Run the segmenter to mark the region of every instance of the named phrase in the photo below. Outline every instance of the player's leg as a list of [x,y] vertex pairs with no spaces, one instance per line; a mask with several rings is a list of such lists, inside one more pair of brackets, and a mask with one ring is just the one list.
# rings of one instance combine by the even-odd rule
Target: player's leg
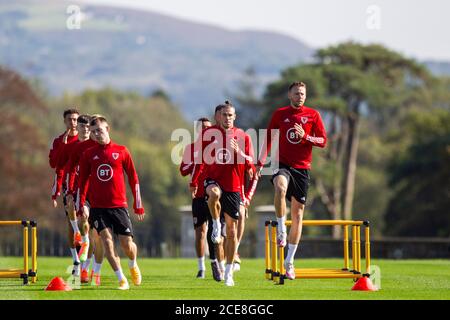
[[89,283],[89,268],[93,251],[93,244],[89,238],[89,225],[88,221],[89,215],[89,206],[83,206],[82,210],[82,214],[77,216],[80,224],[80,232],[82,237],[82,241],[80,249],[78,253],[81,263],[82,263],[81,268],[81,283]]
[[73,237],[71,241],[74,242],[75,246],[81,246],[82,239],[80,230],[78,226],[78,221],[76,212],[73,199],[69,194],[69,196],[63,195],[63,200],[66,211],[68,215],[68,217],[71,227],[73,230]]
[[196,252],[198,260],[198,269],[197,278],[204,278],[205,268],[205,242],[207,230],[207,226],[206,221],[205,222],[195,228],[195,244]]
[[[78,216],[78,219],[80,226],[81,241],[79,253],[78,254],[81,262],[83,263],[82,270],[86,268],[85,267],[88,257],[90,257],[89,252],[90,243],[89,236],[89,226],[88,222],[89,212],[89,207],[87,206],[83,206],[82,210],[82,214]],[[90,260],[89,262],[86,264],[89,264]]]
[[73,239],[74,234],[73,229],[71,225],[70,220],[66,211],[67,223],[68,221],[67,230],[68,230],[67,237],[68,243],[72,258],[73,262],[73,264],[72,275],[77,276],[81,275],[80,274],[80,262],[76,248]]
[[124,290],[129,289],[128,282],[122,271],[120,263],[120,258],[115,254],[114,247],[114,243],[112,234],[112,230],[109,228],[104,228],[100,233],[100,235],[104,249],[105,255],[107,259],[118,279],[119,283],[119,289]]
[[241,241],[242,240],[245,227],[246,212],[246,208],[242,205],[240,205],[239,212],[239,216],[237,226],[237,240],[236,251],[234,261],[234,268],[233,266],[234,271],[239,271],[241,262],[240,256],[238,252]]
[[221,281],[221,272],[219,266],[218,253],[216,253],[217,249],[216,245],[212,242],[211,238],[212,230],[212,219],[208,209],[207,226],[207,234],[206,239],[208,243],[208,247],[210,260],[213,279],[217,281]]
[[291,218],[292,222],[289,234],[287,256],[285,261],[286,273],[287,278],[291,279],[295,279],[294,260],[295,255],[301,236],[302,232],[302,228],[303,216],[305,205],[296,200],[294,196],[291,199]]
[[128,258],[128,264],[130,272],[134,285],[140,285],[142,281],[141,273],[137,263],[137,246],[133,240],[133,230],[131,221],[129,215],[128,210],[124,208],[117,208],[111,210],[111,217],[113,225],[115,231],[118,235],[120,244],[125,254]]
[[213,229],[211,238],[214,244],[220,243],[221,239],[220,231],[221,229],[220,215],[221,209],[220,199],[221,195],[221,190],[217,184],[211,184],[206,187],[206,193],[208,197],[208,206],[210,213],[212,217],[213,225]]
[[217,244],[215,246],[219,264],[219,269],[221,273],[220,280],[224,280],[224,278],[226,262],[225,250],[227,241],[226,234],[226,227],[225,218],[223,213],[220,214],[221,230],[221,241]]
[[194,198],[192,201],[192,210],[194,231],[195,237],[195,241],[194,239],[196,253],[198,261],[198,271],[196,277],[199,278],[204,278],[205,274],[205,241],[207,230],[207,219],[206,215],[209,215],[209,211],[206,202],[204,198]]
[[286,219],[286,197],[288,188],[289,180],[285,175],[280,174],[273,177],[273,183],[275,191],[274,194],[274,201],[275,211],[278,223],[278,232],[277,237],[278,245],[284,247],[286,244],[286,239],[287,235],[285,223]]
[[228,286],[234,286],[233,275],[233,263],[236,250],[237,242],[237,226],[238,220],[233,218],[225,212],[226,234],[227,239],[225,249],[226,260],[225,275],[225,284]]
[[100,276],[101,268],[104,256],[104,253],[103,246],[101,238],[96,230],[92,229],[90,233],[94,243],[95,243],[94,250],[94,259],[92,271],[91,276],[91,285],[99,286],[100,284]]

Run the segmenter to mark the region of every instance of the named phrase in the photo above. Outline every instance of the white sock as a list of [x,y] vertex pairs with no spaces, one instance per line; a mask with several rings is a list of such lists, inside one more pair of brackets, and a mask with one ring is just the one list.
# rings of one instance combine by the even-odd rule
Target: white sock
[[233,269],[232,264],[226,264],[225,271],[225,277],[228,277],[231,273]]
[[137,262],[136,259],[132,260],[130,258],[128,262],[129,268],[133,268],[137,266]]
[[72,226],[74,233],[80,232],[80,229],[79,231],[77,220],[70,220],[70,222]]
[[115,272],[115,273],[119,281],[119,282],[123,280],[125,277],[121,269],[120,269],[116,271]]
[[90,264],[91,260],[89,257],[85,262],[82,263],[82,269],[85,270],[89,271]]
[[74,262],[78,262],[78,263],[80,262],[77,252],[75,248],[70,248],[70,249],[72,256]]
[[277,219],[278,225],[280,228],[280,230],[285,232],[286,230],[286,226],[285,224],[286,220],[286,216],[284,216],[280,218],[278,216]]
[[93,265],[93,273],[96,274],[100,273],[100,268],[101,270],[102,263],[96,263],[94,260]]
[[219,217],[218,219],[213,219],[213,227],[215,228],[219,228],[220,230],[221,225]]
[[292,244],[288,244],[288,253],[286,259],[287,262],[293,264],[294,258],[298,245]]
[[89,238],[87,234],[83,236],[82,237],[82,242],[87,243],[89,243]]
[[221,261],[220,261],[219,265],[219,269],[223,272],[225,269],[225,260]]
[[217,257],[216,259],[211,259],[211,261],[210,259],[211,263],[216,263],[217,261]]
[[205,265],[205,258],[204,256],[199,258],[198,259],[198,270],[204,270],[202,271],[206,270]]

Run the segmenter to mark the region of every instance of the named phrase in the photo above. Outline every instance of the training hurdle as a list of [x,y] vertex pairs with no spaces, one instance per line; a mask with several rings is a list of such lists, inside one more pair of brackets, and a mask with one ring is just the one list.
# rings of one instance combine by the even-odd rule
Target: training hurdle
[[[19,278],[23,279],[23,283],[24,285],[28,284],[30,278],[32,283],[35,283],[37,279],[37,223],[34,221],[0,221],[0,226],[22,226],[23,240],[23,268],[7,269],[0,269],[0,278]],[[29,228],[31,228],[31,269],[29,269]]]
[[[343,268],[339,269],[311,268],[295,269],[295,279],[306,278],[312,279],[331,278],[348,278],[356,280],[363,277],[370,277],[370,230],[368,221],[340,220],[303,220],[303,226],[332,226],[339,225],[343,227],[343,251],[344,261]],[[284,256],[284,248],[277,245],[277,232],[278,222],[269,220],[265,222],[265,279],[272,280],[277,284],[284,284],[285,277]],[[362,273],[361,262],[361,226],[365,226],[365,273]],[[349,229],[351,226],[351,253],[352,267],[350,270],[349,243]],[[293,222],[288,220],[285,226],[290,226]]]

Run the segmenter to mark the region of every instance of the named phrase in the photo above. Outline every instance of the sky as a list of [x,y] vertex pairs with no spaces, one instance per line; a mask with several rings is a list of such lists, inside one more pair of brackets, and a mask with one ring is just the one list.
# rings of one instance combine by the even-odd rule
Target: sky
[[196,22],[214,25],[233,30],[260,30],[277,32],[292,36],[314,48],[318,48],[348,40],[353,40],[363,43],[381,43],[410,57],[422,60],[443,60],[450,61],[450,1],[443,0],[308,0],[146,0],[80,0],[76,2],[144,9]]

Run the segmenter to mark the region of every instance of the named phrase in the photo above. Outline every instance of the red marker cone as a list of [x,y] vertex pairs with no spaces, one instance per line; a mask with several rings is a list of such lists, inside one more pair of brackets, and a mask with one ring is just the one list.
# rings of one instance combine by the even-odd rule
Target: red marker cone
[[379,289],[375,286],[374,286],[369,277],[366,277],[364,276],[358,280],[352,288],[351,290],[364,291],[376,291]]
[[61,277],[56,277],[52,279],[49,284],[45,289],[47,291],[71,291],[72,289],[71,287],[67,285]]

